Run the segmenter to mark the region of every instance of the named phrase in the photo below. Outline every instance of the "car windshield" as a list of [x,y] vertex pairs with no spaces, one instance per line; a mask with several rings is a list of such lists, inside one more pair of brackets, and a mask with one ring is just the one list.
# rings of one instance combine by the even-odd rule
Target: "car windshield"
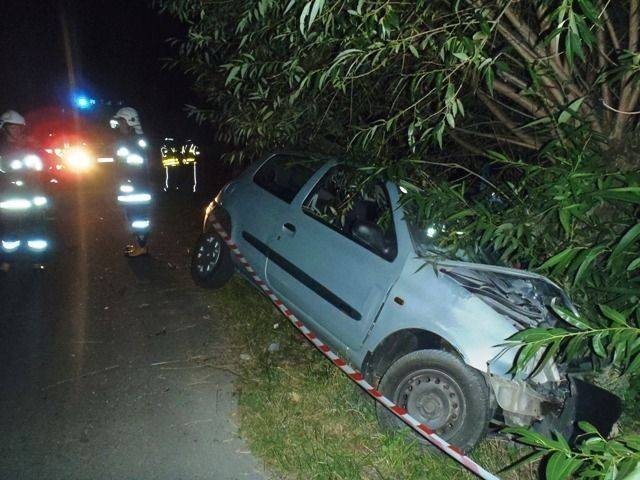
[[[443,223],[431,222],[418,219],[413,215],[407,213],[406,220],[414,248],[418,256],[438,256],[457,260],[472,261],[482,263],[497,265],[502,263],[500,259],[501,252],[489,248],[461,249],[454,250],[443,246],[442,238],[452,233]],[[478,202],[482,201],[491,209],[503,209],[506,203],[504,199],[496,193],[483,191],[473,196],[474,200]],[[464,232],[452,232],[456,235],[464,235]]]

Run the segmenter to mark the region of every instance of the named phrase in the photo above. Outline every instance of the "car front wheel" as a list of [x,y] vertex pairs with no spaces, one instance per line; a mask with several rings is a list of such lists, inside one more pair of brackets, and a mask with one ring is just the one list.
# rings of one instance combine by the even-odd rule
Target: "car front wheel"
[[[467,365],[456,356],[448,352],[437,350],[419,350],[406,355],[394,362],[381,379],[379,390],[396,404],[407,410],[410,415],[436,432],[440,437],[465,451],[469,451],[483,438],[487,431],[491,409],[489,390],[484,378],[481,373]],[[379,423],[385,430],[398,430],[407,425],[378,403],[377,410]],[[420,437],[421,443],[428,445],[427,441]]]
[[226,284],[233,275],[235,268],[228,247],[217,233],[213,231],[208,231],[201,234],[198,239],[192,253],[191,264],[191,275],[195,283],[204,288],[214,289],[219,288]]

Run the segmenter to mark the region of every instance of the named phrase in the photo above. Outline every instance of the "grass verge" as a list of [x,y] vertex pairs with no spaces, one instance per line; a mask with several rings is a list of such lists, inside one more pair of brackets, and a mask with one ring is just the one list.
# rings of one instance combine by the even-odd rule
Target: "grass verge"
[[[225,318],[231,342],[240,354],[237,360],[241,364],[238,383],[241,429],[253,452],[275,473],[285,478],[324,479],[418,479],[430,478],[445,479],[475,478],[447,456],[436,452],[424,452],[415,442],[409,442],[401,435],[392,435],[381,432],[377,426],[373,401],[308,343],[271,304],[252,287],[237,276],[226,287],[214,294],[216,307]],[[483,441],[471,456],[490,471],[496,472],[523,457],[528,451],[496,438]],[[503,478],[536,479],[536,466],[527,465],[504,474]],[[279,344],[278,351],[268,351],[271,344]]]

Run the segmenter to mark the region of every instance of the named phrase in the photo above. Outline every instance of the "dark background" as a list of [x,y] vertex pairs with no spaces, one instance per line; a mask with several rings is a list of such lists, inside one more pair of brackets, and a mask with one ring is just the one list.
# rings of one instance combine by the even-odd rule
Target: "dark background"
[[[213,136],[209,128],[199,126],[185,115],[184,104],[199,103],[186,76],[177,71],[164,68],[162,59],[172,55],[172,49],[167,43],[167,38],[184,36],[186,28],[176,20],[155,10],[149,0],[37,0],[1,0],[0,5],[0,110],[14,109],[28,117],[48,108],[68,107],[72,90],[71,79],[75,79],[75,89],[97,100],[97,113],[108,117],[118,109],[118,102],[139,109],[146,135],[157,137],[193,137],[206,144]],[[67,64],[67,58],[71,58],[72,67]],[[67,42],[69,55],[65,54]]]

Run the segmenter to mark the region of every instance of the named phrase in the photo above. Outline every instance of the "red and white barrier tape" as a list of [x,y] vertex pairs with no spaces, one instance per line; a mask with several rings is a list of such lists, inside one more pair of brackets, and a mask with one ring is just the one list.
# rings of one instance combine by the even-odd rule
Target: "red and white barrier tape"
[[271,300],[274,304],[301,333],[321,352],[335,365],[353,381],[366,391],[370,396],[383,405],[432,444],[482,479],[491,480],[501,480],[497,476],[486,470],[469,457],[459,448],[445,441],[426,425],[416,420],[403,408],[393,402],[366,381],[361,372],[353,368],[344,360],[337,355],[326,345],[291,312],[258,275],[220,224],[214,219],[212,225],[237,259],[251,276],[254,281]]

